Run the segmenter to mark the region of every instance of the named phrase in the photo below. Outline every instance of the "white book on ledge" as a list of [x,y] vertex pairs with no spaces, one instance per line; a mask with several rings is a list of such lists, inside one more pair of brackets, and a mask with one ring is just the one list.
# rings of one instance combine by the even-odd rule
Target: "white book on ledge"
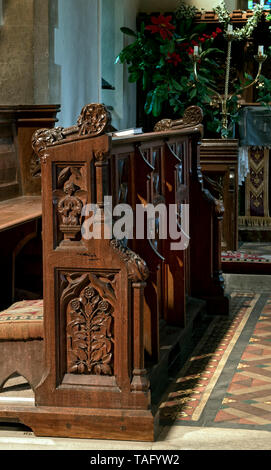
[[120,137],[132,135],[142,134],[143,132],[142,128],[132,128],[128,129],[125,129],[120,131],[116,131],[112,133],[112,136],[115,137]]

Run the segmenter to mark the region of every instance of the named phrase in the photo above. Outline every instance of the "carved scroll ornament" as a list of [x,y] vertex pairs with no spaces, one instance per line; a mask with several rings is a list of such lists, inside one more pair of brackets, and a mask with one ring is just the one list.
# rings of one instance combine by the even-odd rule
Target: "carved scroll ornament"
[[128,272],[128,277],[132,282],[145,281],[149,276],[149,271],[147,266],[145,262],[141,257],[125,246],[123,242],[119,240],[113,239],[110,243],[114,250],[118,253],[120,257],[126,264]]
[[106,107],[102,104],[89,104],[82,108],[81,113],[77,121],[77,125],[79,129],[79,135],[83,135],[96,136],[101,134],[105,132],[111,121],[111,116],[109,112]]
[[37,157],[42,163],[46,163],[47,156],[46,151],[47,147],[55,142],[59,141],[63,139],[63,127],[57,127],[52,129],[39,129],[33,134],[32,141],[32,147]]
[[111,114],[103,104],[92,103],[83,107],[77,121],[77,125],[66,128],[58,127],[51,129],[39,129],[33,134],[32,141],[32,148],[42,163],[46,163],[47,156],[46,151],[47,147],[65,139],[71,136],[77,137],[78,136],[87,136],[92,137],[100,135],[106,132],[110,125],[111,121]]
[[188,127],[192,127],[202,123],[203,119],[203,112],[201,108],[197,106],[189,106],[185,111],[182,119],[175,120],[167,119],[163,119],[158,122],[154,127],[154,132],[158,132],[170,130],[181,129]]

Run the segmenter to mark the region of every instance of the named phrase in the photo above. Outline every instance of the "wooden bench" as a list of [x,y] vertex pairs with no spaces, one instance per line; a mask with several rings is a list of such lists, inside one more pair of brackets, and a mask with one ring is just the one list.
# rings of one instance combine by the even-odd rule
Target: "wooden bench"
[[24,376],[33,389],[37,385],[43,372],[43,317],[42,284],[42,266],[41,221],[42,211],[40,165],[32,148],[32,134],[42,126],[52,128],[57,120],[56,116],[60,106],[50,105],[17,106],[0,106],[0,236],[2,277],[1,281],[0,314],[0,352],[1,356],[0,377],[0,390],[14,373]]
[[[167,373],[187,340],[186,335],[197,315],[205,308],[211,313],[227,313],[229,305],[223,289],[223,281],[220,265],[220,237],[223,206],[203,188],[199,162],[199,145],[203,129],[199,121],[180,129],[123,138],[115,138],[108,130],[110,115],[103,105],[90,104],[83,108],[76,125],[69,128],[41,129],[33,135],[33,147],[41,162],[42,171],[44,282],[44,332],[45,354],[42,380],[35,388],[35,407],[0,407],[0,419],[18,420],[32,428],[36,435],[149,441],[154,440],[159,425],[159,412],[154,395],[159,387],[167,384]],[[168,239],[129,239],[127,244],[113,237],[87,238],[85,228],[92,225],[92,214],[81,210],[88,204],[96,204],[97,218],[103,233],[108,231],[108,214],[104,205],[104,196],[112,196],[113,207],[120,202],[128,204],[134,209],[139,204],[163,202],[167,208],[172,204],[189,203],[190,241],[188,249],[171,252]]]

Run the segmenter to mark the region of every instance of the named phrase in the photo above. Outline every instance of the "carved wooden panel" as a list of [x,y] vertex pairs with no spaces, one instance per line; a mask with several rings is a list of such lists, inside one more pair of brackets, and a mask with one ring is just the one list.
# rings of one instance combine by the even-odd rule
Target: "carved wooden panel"
[[205,186],[211,193],[216,198],[223,201],[225,211],[222,224],[222,248],[225,250],[236,250],[238,245],[238,226],[237,222],[238,210],[238,141],[234,139],[203,139],[200,148],[200,160]]
[[85,171],[84,166],[67,165],[69,166],[55,165],[55,183],[56,188],[53,192],[54,208],[55,232],[57,240],[55,244],[59,245],[62,241],[69,242],[77,240],[81,240],[81,227],[83,222],[82,211],[84,205],[86,204],[87,198]]
[[116,273],[100,273],[61,273],[63,291],[60,298],[60,312],[65,316],[66,322],[66,361],[67,373],[76,374],[106,375],[109,376],[114,375],[114,321],[116,297],[115,292]]

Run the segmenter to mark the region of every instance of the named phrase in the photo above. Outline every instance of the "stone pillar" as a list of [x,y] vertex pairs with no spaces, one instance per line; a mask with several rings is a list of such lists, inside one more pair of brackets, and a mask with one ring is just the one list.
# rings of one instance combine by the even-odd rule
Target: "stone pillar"
[[42,104],[48,103],[48,0],[0,0],[0,102],[5,105],[32,104]]
[[34,104],[46,104],[50,102],[49,97],[49,11],[48,0],[34,0],[34,17],[33,40],[33,51],[34,65],[33,69],[34,75]]

